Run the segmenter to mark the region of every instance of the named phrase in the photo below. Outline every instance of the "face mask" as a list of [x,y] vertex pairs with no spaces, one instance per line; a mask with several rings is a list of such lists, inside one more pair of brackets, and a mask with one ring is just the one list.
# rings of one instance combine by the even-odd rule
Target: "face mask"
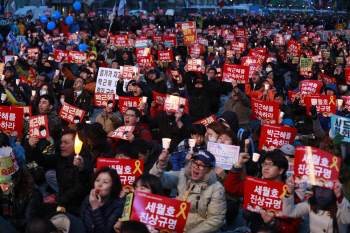
[[63,105],[65,101],[65,99],[60,99],[61,104]]
[[46,135],[46,130],[43,130],[41,131],[40,132],[43,137],[47,136]]
[[266,72],[268,72],[272,71],[272,68],[266,68]]
[[341,91],[345,92],[346,90],[347,92],[348,87],[349,86],[341,86]]
[[52,69],[51,67],[44,67],[45,73],[49,73],[53,70]]
[[111,104],[108,104],[108,107],[112,108],[113,107],[113,103],[109,103]]
[[44,90],[40,90],[40,96],[47,94],[46,93],[46,91]]
[[78,124],[79,122],[79,120],[74,120],[74,124]]
[[25,116],[25,120],[28,121],[29,119],[28,115],[26,118]]
[[216,138],[214,137],[209,137],[208,140],[210,142],[216,142]]
[[95,56],[90,56],[90,60],[94,60]]

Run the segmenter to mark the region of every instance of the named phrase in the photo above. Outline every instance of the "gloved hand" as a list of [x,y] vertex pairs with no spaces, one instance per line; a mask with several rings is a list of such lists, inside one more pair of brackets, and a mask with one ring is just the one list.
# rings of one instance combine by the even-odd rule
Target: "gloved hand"
[[311,109],[309,110],[312,116],[315,117],[317,114],[316,107],[317,106],[313,105],[309,108]]
[[334,137],[333,142],[334,147],[336,150],[340,150],[341,148],[341,144],[344,142],[341,140],[345,139],[343,138],[345,137],[339,134],[338,134]]

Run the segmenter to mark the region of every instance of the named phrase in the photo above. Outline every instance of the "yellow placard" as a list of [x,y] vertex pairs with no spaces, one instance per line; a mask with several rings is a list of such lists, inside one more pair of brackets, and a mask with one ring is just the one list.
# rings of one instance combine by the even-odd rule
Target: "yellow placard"
[[129,193],[126,197],[126,199],[122,215],[121,221],[128,221],[130,220],[132,205],[133,201],[134,193]]

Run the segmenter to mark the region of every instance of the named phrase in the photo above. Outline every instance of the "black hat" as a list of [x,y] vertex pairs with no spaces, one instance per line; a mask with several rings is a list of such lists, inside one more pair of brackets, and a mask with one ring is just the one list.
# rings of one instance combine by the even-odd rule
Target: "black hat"
[[85,126],[84,131],[86,136],[92,141],[98,144],[102,144],[107,142],[107,134],[103,127],[100,123],[95,122],[95,123],[88,125]]
[[84,73],[82,72],[89,74],[91,74],[91,72],[88,68],[84,68],[79,72]]
[[7,66],[5,67],[3,72],[5,73],[5,71],[10,70],[8,71],[14,72],[12,67],[11,66]]

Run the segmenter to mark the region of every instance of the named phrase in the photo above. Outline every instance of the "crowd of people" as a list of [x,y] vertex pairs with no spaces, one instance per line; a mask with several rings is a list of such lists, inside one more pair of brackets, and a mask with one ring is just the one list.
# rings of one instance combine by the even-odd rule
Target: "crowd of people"
[[[0,83],[1,107],[30,106],[32,113],[23,115],[22,137],[17,137],[0,123],[0,146],[12,148],[19,168],[10,176],[0,173],[0,231],[36,233],[62,232],[117,233],[161,232],[158,228],[149,229],[143,223],[134,221],[121,221],[127,191],[123,189],[121,180],[116,170],[108,167],[97,168],[98,158],[139,159],[144,161],[144,173],[133,182],[133,190],[173,198],[191,203],[184,233],[225,232],[240,215],[244,218],[246,227],[253,233],[282,233],[299,232],[308,215],[310,232],[347,232],[350,221],[350,170],[349,144],[342,141],[342,136],[330,134],[330,118],[321,114],[314,105],[308,109],[300,103],[304,94],[300,90],[300,82],[307,80],[322,81],[321,95],[350,96],[349,85],[345,72],[346,65],[350,67],[348,19],[342,15],[322,14],[313,16],[300,14],[286,15],[281,14],[271,15],[246,14],[242,15],[208,15],[204,14],[166,16],[157,14],[145,19],[134,16],[118,16],[114,18],[75,16],[72,25],[67,25],[63,16],[58,19],[49,18],[44,24],[38,19],[10,19],[7,24],[0,26],[3,73]],[[294,158],[295,146],[312,146],[335,155],[342,159],[339,177],[332,189],[295,182],[292,175],[287,180],[288,159]],[[258,149],[263,119],[255,117],[251,102],[252,98],[277,102],[282,113],[277,124],[298,129],[294,142],[269,151]],[[289,187],[282,198],[284,218],[272,216],[264,210],[259,212],[242,209],[246,175],[285,184]],[[96,88],[101,68],[119,70],[124,66],[140,67],[140,73],[126,82],[121,73],[115,80],[114,93],[120,97],[148,97],[138,106],[129,107],[123,113],[117,99],[114,106],[96,107]],[[106,35],[101,36],[101,30],[105,29],[115,35],[126,35],[133,40],[143,35],[143,29],[151,26],[155,35],[175,34],[181,43],[177,45],[152,41],[152,35],[146,35],[151,53],[154,58],[154,67],[141,67],[133,44],[111,44]],[[243,84],[235,79],[230,81],[224,80],[223,68],[225,64],[243,65],[242,59],[257,50],[263,50],[268,59],[249,78],[249,83]],[[239,146],[240,150],[237,162],[228,171],[217,165],[216,156],[207,149],[208,142]],[[206,45],[197,43],[200,54],[190,52],[190,46],[183,45],[183,33],[176,34],[175,23],[196,22],[197,40],[206,41]],[[47,116],[49,137],[41,138],[30,136],[29,116]],[[166,110],[154,97],[153,92],[186,98],[188,102],[174,111]],[[56,61],[55,50],[81,51],[81,44],[86,44],[87,59],[80,64],[69,63],[67,58]],[[65,103],[85,111],[84,119],[69,122],[58,115]],[[301,63],[295,57],[304,58],[320,54],[323,59],[313,63],[311,75],[300,75]],[[232,39],[227,40],[220,29],[234,36],[237,30],[244,30],[246,37],[236,37],[232,41],[242,41],[245,47],[229,55]],[[299,55],[289,50],[287,40],[282,44],[276,43],[278,37],[274,34],[288,35],[300,45]],[[44,35],[58,36],[46,27],[50,21],[55,22],[61,42],[45,41]],[[125,133],[124,139],[109,136],[121,126],[134,126],[134,131]],[[205,64],[196,72],[188,70],[188,59],[200,59]],[[159,61],[158,51],[172,50],[172,62]],[[53,202],[45,203],[41,188],[46,184],[45,192],[56,196]],[[344,102],[336,111],[337,115],[346,117],[350,114]],[[67,34],[85,31],[74,41],[67,41]],[[77,138],[84,143],[77,157],[75,143]],[[9,43],[9,33],[26,39]],[[197,123],[215,114],[217,120],[205,124]],[[172,139],[169,147],[164,147],[161,141],[166,138]],[[28,55],[29,48],[39,48],[34,57]],[[322,78],[321,73],[333,78],[329,84]],[[297,92],[293,102],[287,91]],[[304,38],[315,32],[319,39]],[[261,154],[258,160],[253,160],[253,153]],[[178,71],[179,77],[173,77],[171,71]],[[325,31],[329,32],[325,37],[321,36]],[[196,144],[190,146],[193,138]]]

